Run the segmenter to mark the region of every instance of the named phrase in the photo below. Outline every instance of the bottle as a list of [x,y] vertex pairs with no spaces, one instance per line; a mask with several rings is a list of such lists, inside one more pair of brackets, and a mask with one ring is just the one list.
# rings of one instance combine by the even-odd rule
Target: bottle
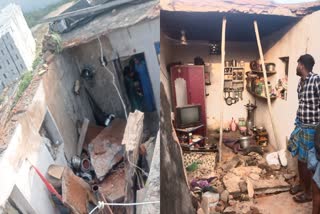
[[189,135],[189,144],[192,144],[193,143],[192,138],[192,133],[187,134]]
[[237,126],[233,117],[232,118],[232,122],[231,120],[230,127],[231,131],[235,132],[237,128]]

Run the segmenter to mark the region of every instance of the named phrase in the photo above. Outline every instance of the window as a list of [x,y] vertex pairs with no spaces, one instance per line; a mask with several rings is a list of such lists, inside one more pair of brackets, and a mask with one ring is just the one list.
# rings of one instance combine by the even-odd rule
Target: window
[[2,83],[2,87],[5,88],[5,86],[3,82],[0,83]]
[[7,60],[6,60],[8,64],[9,66],[10,64],[11,63]]
[[15,55],[17,60],[19,59],[18,55],[17,54]]
[[0,64],[0,69],[2,69],[2,66]]
[[21,69],[23,69],[23,65],[21,63],[20,65]]
[[3,74],[4,78],[6,78],[7,80],[7,78],[6,74]]
[[1,51],[2,55],[4,55],[4,51],[2,49]]
[[14,49],[12,44],[10,44],[11,49]]

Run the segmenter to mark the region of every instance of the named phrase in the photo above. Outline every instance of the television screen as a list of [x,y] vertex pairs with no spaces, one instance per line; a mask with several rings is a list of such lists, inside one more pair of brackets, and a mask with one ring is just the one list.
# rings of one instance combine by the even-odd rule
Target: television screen
[[200,111],[201,106],[199,105],[186,105],[188,106],[177,107],[177,126],[181,128],[184,128],[199,125],[201,122],[201,116]]
[[198,122],[200,119],[199,111],[197,107],[192,107],[188,108],[185,108],[181,109],[181,123],[184,124],[188,124]]

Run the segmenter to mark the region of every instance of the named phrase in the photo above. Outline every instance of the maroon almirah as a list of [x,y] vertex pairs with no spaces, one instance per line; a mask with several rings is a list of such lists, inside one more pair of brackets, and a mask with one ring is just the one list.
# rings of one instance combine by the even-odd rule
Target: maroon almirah
[[206,130],[206,116],[205,93],[205,85],[204,66],[190,65],[178,65],[171,67],[171,78],[172,98],[172,102],[175,108],[177,105],[175,85],[175,81],[177,78],[181,78],[185,80],[186,81],[187,97],[187,104],[200,104],[201,108],[202,122],[204,126],[204,130]]

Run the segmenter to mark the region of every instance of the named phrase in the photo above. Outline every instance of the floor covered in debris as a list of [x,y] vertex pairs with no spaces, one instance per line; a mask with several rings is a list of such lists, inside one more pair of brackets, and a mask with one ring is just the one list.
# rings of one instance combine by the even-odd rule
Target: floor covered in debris
[[263,214],[282,213],[288,214],[299,213],[307,214],[312,212],[312,202],[301,204],[294,202],[289,191],[290,186],[297,182],[297,177],[295,172],[289,169],[291,167],[283,167],[280,165],[269,165],[266,160],[266,154],[272,151],[272,148],[263,148],[264,153],[251,152],[245,155],[240,153],[236,154],[229,148],[223,144],[222,147],[222,162],[218,164],[218,153],[206,152],[183,152],[183,158],[186,169],[187,179],[198,214],[217,213],[259,213]]

